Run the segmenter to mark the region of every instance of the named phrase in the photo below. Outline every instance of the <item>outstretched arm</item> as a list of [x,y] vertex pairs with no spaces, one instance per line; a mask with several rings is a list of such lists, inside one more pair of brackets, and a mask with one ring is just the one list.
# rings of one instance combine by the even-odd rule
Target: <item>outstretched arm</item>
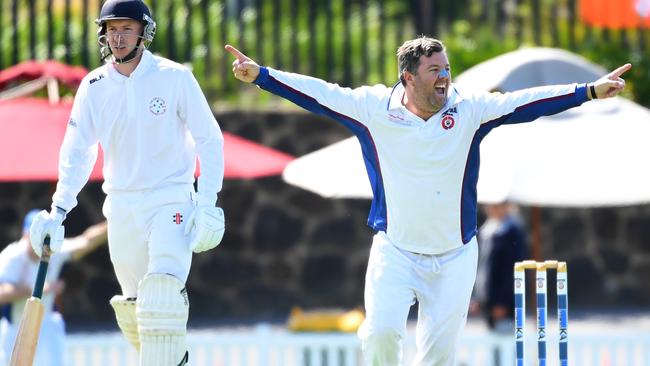
[[27,298],[31,295],[32,289],[28,286],[20,284],[16,284],[8,282],[0,282],[0,305],[10,303],[18,299],[23,299]]
[[226,44],[225,49],[236,58],[233,64],[233,73],[236,78],[245,82],[253,82],[261,88],[286,99],[305,109],[317,114],[328,116],[336,120],[352,130],[355,134],[362,133],[366,128],[361,125],[366,125],[370,122],[370,118],[382,101],[388,94],[387,87],[380,85],[371,87],[365,86],[353,89],[308,76],[276,70],[266,67],[261,67],[254,61],[232,46]]
[[626,72],[631,69],[632,65],[628,63],[619,67],[613,71],[599,79],[589,85],[589,90],[588,94],[591,99],[600,99],[613,97],[619,94],[625,88],[625,80],[621,76]]
[[71,253],[71,260],[78,260],[91,252],[101,245],[107,242],[107,224],[105,220],[88,228],[79,236],[68,241],[70,246],[69,249]]
[[585,84],[559,85],[530,88],[504,94],[498,93],[484,94],[478,97],[477,102],[481,123],[490,123],[491,128],[503,124],[511,124],[532,121],[542,116],[552,115],[580,105],[591,99],[598,98],[609,98],[617,95],[625,88],[625,81],[621,78],[622,74],[631,68],[631,64],[625,64],[610,73],[591,83]]

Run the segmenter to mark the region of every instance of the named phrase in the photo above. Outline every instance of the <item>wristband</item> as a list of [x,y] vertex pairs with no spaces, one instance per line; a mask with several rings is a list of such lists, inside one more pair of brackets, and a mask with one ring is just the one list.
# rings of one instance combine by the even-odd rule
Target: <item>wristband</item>
[[592,98],[593,99],[598,99],[597,95],[596,94],[595,88],[593,84],[593,83],[589,85],[591,86],[589,86]]
[[67,215],[67,211],[64,209],[60,207],[53,204],[52,204],[50,213],[51,212],[54,216],[58,216],[61,217],[61,222],[62,222],[66,219]]

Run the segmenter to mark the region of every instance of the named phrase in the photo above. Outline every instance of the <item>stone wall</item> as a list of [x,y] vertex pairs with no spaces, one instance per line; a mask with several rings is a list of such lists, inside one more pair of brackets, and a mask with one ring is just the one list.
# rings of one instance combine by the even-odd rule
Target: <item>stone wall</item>
[[[192,308],[191,323],[195,325],[233,321],[268,319],[284,319],[293,305],[310,308],[362,306],[364,274],[372,233],[365,224],[369,205],[368,200],[330,200],[285,184],[279,177],[254,180],[226,180],[219,201],[227,215],[227,231],[222,244],[215,250],[195,256],[188,286]],[[572,308],[648,307],[650,303],[650,205],[619,208],[577,209],[542,209],[543,257],[569,261],[570,300]],[[217,116],[223,129],[294,155],[300,156],[349,136],[347,130],[328,120],[302,112],[261,114],[229,112]],[[107,301],[119,290],[108,256],[107,248],[103,247],[78,262],[67,265],[63,275],[67,284],[66,293],[58,302],[71,328],[101,324],[112,324],[113,314]],[[33,206],[47,207],[54,188],[54,183],[1,183],[0,188],[0,243],[8,243],[20,237],[20,219]],[[102,219],[100,210],[103,199],[100,184],[91,182],[79,195],[79,204],[66,221],[68,234],[77,235],[87,226]],[[522,213],[529,222],[531,209],[523,208]]]

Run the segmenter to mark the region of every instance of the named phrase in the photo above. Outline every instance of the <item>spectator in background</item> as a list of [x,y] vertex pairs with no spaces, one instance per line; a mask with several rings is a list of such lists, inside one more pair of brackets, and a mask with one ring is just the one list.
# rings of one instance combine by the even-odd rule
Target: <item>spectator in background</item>
[[[517,208],[514,204],[506,202],[484,204],[483,209],[486,216],[486,220],[479,230],[479,258],[476,283],[474,290],[474,298],[472,302],[471,311],[474,315],[482,314],[486,320],[489,329],[497,334],[511,335],[514,328],[513,268],[515,262],[527,259],[528,253],[527,236]],[[495,364],[500,365],[500,355],[495,349]]]
[[[0,305],[2,309],[2,318],[0,322],[0,365],[7,365],[9,361],[15,340],[17,329],[27,300],[31,295],[40,259],[33,250],[29,236],[29,229],[34,218],[40,210],[32,210],[26,215],[23,225],[23,235],[19,240],[8,245],[0,254]],[[58,277],[65,262],[69,260],[78,260],[107,241],[107,234],[106,223],[103,222],[90,227],[80,236],[64,240],[60,251],[53,255],[50,259],[42,300],[44,307],[44,315],[34,363],[35,366],[64,366],[64,349],[65,327],[61,314],[54,309],[54,298],[64,290],[64,283]]]

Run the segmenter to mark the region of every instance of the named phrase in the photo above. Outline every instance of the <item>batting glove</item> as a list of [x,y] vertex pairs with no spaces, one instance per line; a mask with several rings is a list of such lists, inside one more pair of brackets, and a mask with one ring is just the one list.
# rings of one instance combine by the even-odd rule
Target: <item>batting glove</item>
[[64,210],[54,209],[49,213],[45,210],[40,211],[35,217],[30,228],[30,239],[32,247],[35,253],[40,257],[42,256],[43,244],[45,237],[50,237],[50,252],[53,253],[60,250],[64,239],[64,228],[61,224],[65,218],[65,214]]
[[225,217],[222,208],[207,205],[198,205],[191,213],[186,224],[185,231],[185,235],[190,235],[191,239],[189,246],[193,252],[198,253],[209,250],[217,246],[222,240],[225,230]]

